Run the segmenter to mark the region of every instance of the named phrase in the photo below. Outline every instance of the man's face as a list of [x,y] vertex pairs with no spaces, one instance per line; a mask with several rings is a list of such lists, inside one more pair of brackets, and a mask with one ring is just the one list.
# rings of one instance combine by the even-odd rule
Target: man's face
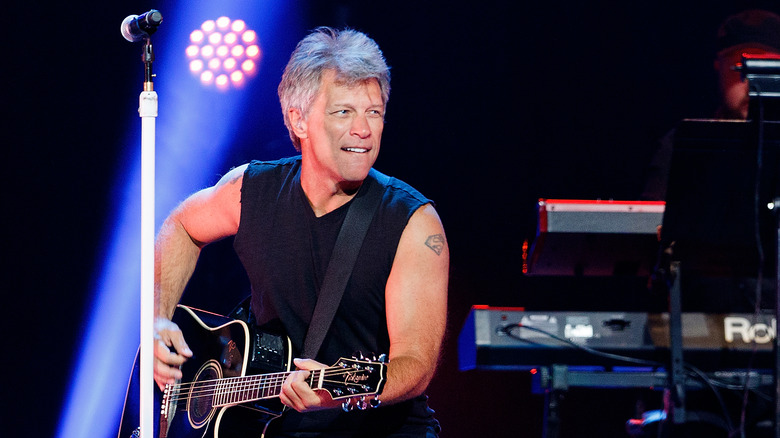
[[379,84],[375,79],[349,87],[335,81],[335,72],[328,70],[323,74],[320,91],[312,105],[308,115],[303,122],[306,137],[302,139],[302,151],[309,160],[310,168],[321,178],[325,178],[337,184],[344,182],[362,182],[377,159],[384,122],[384,105]]
[[749,100],[748,91],[748,85],[747,81],[742,81],[740,72],[734,70],[734,66],[741,62],[742,54],[745,53],[759,56],[773,54],[770,52],[756,48],[746,48],[742,49],[736,49],[719,55],[716,61],[715,65],[719,75],[719,79],[722,102],[723,116],[727,118],[740,119],[747,119],[748,115]]

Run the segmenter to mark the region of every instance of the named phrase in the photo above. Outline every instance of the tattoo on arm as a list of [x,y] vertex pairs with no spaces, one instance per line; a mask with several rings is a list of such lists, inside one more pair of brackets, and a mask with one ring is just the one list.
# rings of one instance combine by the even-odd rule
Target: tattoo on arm
[[443,234],[437,234],[429,236],[426,240],[425,245],[429,247],[432,250],[438,255],[439,255],[443,252],[445,240]]
[[235,184],[243,179],[243,174],[239,174],[241,175],[238,175],[230,181],[230,184]]

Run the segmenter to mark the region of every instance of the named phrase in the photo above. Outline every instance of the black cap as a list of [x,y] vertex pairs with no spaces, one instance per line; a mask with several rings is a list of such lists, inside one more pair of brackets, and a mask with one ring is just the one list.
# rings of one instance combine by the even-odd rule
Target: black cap
[[719,28],[717,36],[717,52],[720,53],[724,51],[750,47],[763,49],[768,51],[780,53],[780,15],[764,10],[752,9],[728,17]]

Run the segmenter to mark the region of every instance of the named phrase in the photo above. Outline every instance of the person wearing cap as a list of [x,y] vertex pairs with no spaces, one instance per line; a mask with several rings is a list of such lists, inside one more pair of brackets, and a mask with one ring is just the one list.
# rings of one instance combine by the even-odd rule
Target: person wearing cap
[[[743,81],[739,71],[734,68],[741,60],[743,54],[758,55],[780,55],[780,16],[770,11],[755,9],[750,9],[732,15],[725,19],[719,27],[716,38],[716,54],[713,66],[718,74],[718,84],[720,103],[714,114],[715,119],[725,119],[746,120],[748,116],[748,108],[749,102],[747,81]],[[644,188],[640,198],[644,200],[665,201],[668,175],[672,152],[672,141],[676,130],[673,129],[659,140],[657,148],[647,169]]]
[[740,72],[734,68],[741,60],[743,54],[762,56],[773,55],[780,55],[780,16],[768,11],[752,9],[733,15],[726,19],[720,27],[717,36],[717,55],[714,66],[718,74],[721,97],[721,103],[715,115],[719,119],[747,119],[749,102],[747,81],[742,80]]

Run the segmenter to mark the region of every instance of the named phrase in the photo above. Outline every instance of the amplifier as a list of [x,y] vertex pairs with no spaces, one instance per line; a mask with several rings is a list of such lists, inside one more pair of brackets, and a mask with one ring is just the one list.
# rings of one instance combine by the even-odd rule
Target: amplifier
[[665,203],[657,201],[568,200],[556,199],[540,199],[538,203],[538,229],[528,259],[528,275],[582,275],[595,276],[632,275],[647,276],[655,262],[658,250],[657,228],[662,224]]

